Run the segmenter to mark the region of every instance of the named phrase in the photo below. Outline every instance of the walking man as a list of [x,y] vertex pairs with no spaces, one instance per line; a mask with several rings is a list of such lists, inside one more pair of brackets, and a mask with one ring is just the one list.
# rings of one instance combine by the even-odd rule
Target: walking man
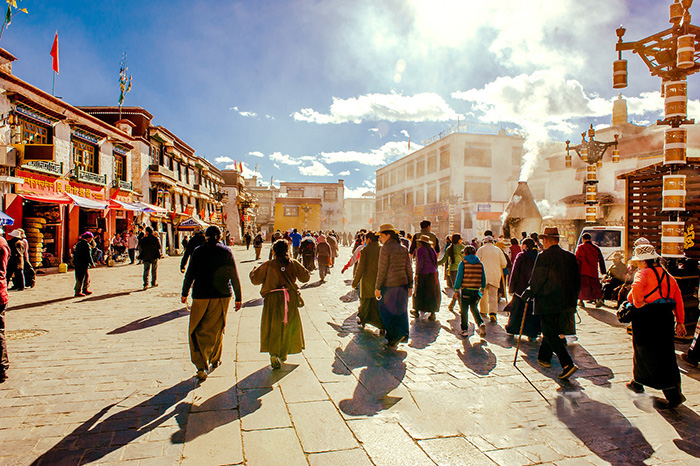
[[246,248],[248,251],[252,240],[252,236],[250,232],[251,231],[246,231],[245,235],[245,239]]
[[151,287],[157,287],[157,272],[158,260],[162,257],[161,252],[161,244],[158,238],[153,233],[152,227],[148,226],[145,230],[145,235],[141,241],[140,248],[140,259],[143,264],[143,288],[145,291],[148,287],[149,271],[151,276]]
[[440,254],[440,250],[439,241],[436,235],[431,232],[431,222],[426,219],[420,222],[420,232],[415,234],[412,239],[409,250],[410,255],[413,256],[416,250],[419,245],[417,245],[417,238],[423,235],[429,236],[433,247],[438,255]]
[[88,289],[90,284],[88,269],[95,266],[92,255],[92,249],[89,243],[93,240],[93,235],[90,231],[83,233],[75,246],[73,256],[73,263],[76,283],[74,289],[74,297],[82,297],[93,293]]
[[185,251],[181,260],[180,269],[183,274],[186,268],[187,263],[194,250],[205,242],[205,237],[203,229],[198,229],[191,238],[188,242]]
[[592,242],[590,233],[584,233],[582,236],[582,242],[576,249],[575,255],[578,262],[581,278],[581,287],[579,297],[579,307],[585,307],[584,301],[595,302],[596,307],[601,307],[603,303],[602,297],[603,297],[598,271],[602,274],[606,274],[605,265],[605,260],[599,247]]
[[534,313],[540,316],[543,336],[538,356],[538,363],[543,367],[551,367],[551,359],[554,352],[557,356],[563,371],[558,375],[558,379],[567,379],[578,370],[567,350],[565,335],[572,333],[573,319],[580,288],[580,275],[576,256],[559,246],[559,233],[557,227],[546,227],[543,234],[538,237],[542,239],[544,250],[536,258],[528,288],[522,293],[524,301],[534,297]]
[[486,285],[483,296],[480,301],[480,312],[482,316],[489,315],[491,322],[497,322],[497,316],[499,299],[498,292],[503,275],[503,270],[507,265],[507,261],[502,250],[494,245],[494,240],[492,236],[488,235],[483,240],[483,245],[478,249],[476,254],[483,265],[486,276]]
[[7,278],[6,274],[8,262],[10,254],[10,249],[6,240],[2,236],[2,228],[0,228],[0,383],[3,383],[7,378],[7,372],[9,369],[9,362],[5,332],[5,310],[9,300]]
[[210,226],[205,231],[206,242],[194,252],[184,277],[181,302],[185,304],[191,287],[192,289],[192,303],[189,324],[189,340],[191,360],[197,369],[196,377],[201,381],[206,379],[209,372],[220,365],[223,345],[223,335],[225,328],[227,311],[233,294],[235,292],[235,311],[241,310],[242,302],[241,287],[233,254],[228,247],[220,243],[221,231],[217,226]]
[[302,234],[298,233],[296,228],[295,228],[290,236],[291,240],[292,238],[293,258],[297,261],[300,255],[300,249],[302,238]]

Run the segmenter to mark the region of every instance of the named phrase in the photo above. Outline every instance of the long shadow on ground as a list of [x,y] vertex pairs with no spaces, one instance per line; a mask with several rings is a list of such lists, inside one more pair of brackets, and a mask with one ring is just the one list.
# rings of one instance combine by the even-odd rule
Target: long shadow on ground
[[107,333],[108,335],[121,334],[133,331],[140,330],[162,324],[189,314],[186,308],[181,308],[183,309],[174,310],[158,316],[151,316],[135,320],[121,327],[115,329]]
[[[33,462],[31,466],[46,466],[84,464],[100,461],[104,457],[128,444],[135,441],[174,418],[180,429],[172,435],[171,440],[173,444],[184,443],[189,415],[192,407],[191,403],[183,401],[195,387],[194,379],[188,379],[163,390],[154,396],[130,408],[119,411],[102,420],[111,409],[118,406],[121,401],[107,405]],[[226,391],[218,394],[203,403],[197,410],[205,411],[225,405],[225,409],[232,412],[234,416],[220,416],[221,421],[209,423],[195,433],[186,433],[189,441],[224,424],[253,413],[263,405],[259,398],[272,390],[272,385],[284,377],[298,366],[286,364],[283,369],[274,371],[268,366],[253,373]],[[230,405],[223,402],[232,399],[236,399],[235,394],[240,387],[243,393],[240,405]]]
[[683,452],[700,459],[700,432],[697,430],[700,425],[700,416],[692,410],[686,406],[682,405],[672,410],[658,410],[661,415],[676,431],[681,438],[673,440],[674,444]]

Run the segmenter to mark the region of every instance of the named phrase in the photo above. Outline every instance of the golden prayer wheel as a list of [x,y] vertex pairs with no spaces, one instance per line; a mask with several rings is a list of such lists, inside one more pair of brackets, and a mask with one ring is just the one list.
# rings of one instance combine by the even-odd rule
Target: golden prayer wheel
[[627,87],[627,79],[628,75],[627,66],[627,60],[622,59],[613,61],[613,88],[618,89]]
[[596,185],[587,185],[586,188],[585,202],[588,203],[596,203],[597,201],[596,197],[597,191]]
[[596,162],[596,164],[597,168],[601,168],[603,164],[603,163],[602,159],[601,159]]
[[687,81],[668,81],[665,86],[665,117],[668,118],[678,117],[682,118],[686,118],[687,114]]
[[684,222],[662,222],[661,253],[662,257],[677,258],[681,258],[685,257],[684,250],[684,232],[685,226]]
[[592,182],[597,183],[597,168],[595,164],[594,164],[587,165],[586,181],[587,183],[591,183]]
[[695,50],[695,35],[691,34],[678,36],[677,46],[678,44],[677,53],[677,67],[683,69],[692,68],[695,64],[694,60]]
[[674,24],[678,24],[681,22],[683,15],[683,6],[679,3],[672,3],[669,8],[669,22]]
[[614,149],[612,152],[612,162],[614,163],[618,163],[620,160],[620,153],[618,149]]
[[686,191],[686,175],[665,175],[663,179],[662,206],[662,211],[685,211]]
[[681,127],[677,128],[670,127],[665,130],[664,143],[664,165],[675,164],[686,164],[686,159],[687,135],[687,130]]
[[571,168],[572,166],[572,157],[571,155],[567,153],[565,156],[565,164],[566,168]]
[[581,158],[583,162],[587,162],[588,158],[588,152],[587,147],[582,147],[580,152]]
[[586,223],[595,223],[597,220],[597,206],[593,205],[588,205],[590,206],[586,206],[586,215],[585,217]]

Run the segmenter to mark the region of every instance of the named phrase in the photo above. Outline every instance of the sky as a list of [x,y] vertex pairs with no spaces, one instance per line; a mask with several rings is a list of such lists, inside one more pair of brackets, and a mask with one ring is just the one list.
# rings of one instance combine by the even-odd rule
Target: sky
[[[624,41],[636,41],[668,28],[668,0],[501,0],[497,2],[462,0],[244,0],[179,1],[22,0],[17,4],[29,14],[18,13],[0,40],[0,45],[18,58],[12,73],[32,84],[51,93],[53,75],[50,52],[56,30],[59,35],[60,72],[56,77],[56,94],[72,105],[118,105],[120,61],[125,52],[133,85],[123,105],[143,107],[154,116],[154,124],[166,127],[220,169],[233,168],[234,160],[244,163],[244,176],[257,175],[264,183],[286,181],[334,182],[343,178],[347,197],[358,197],[375,186],[375,169],[422,147],[421,143],[459,121],[522,130],[528,135],[523,178],[538,168],[540,143],[551,140],[577,140],[590,123],[597,127],[610,125],[612,102],[620,91],[628,101],[629,120],[644,125],[664,117],[659,78],[652,77],[639,57],[628,52],[629,88],[612,89],[612,62],[617,58],[615,29],[621,24],[628,30]],[[699,108],[700,87],[695,76],[689,78],[689,113]]]

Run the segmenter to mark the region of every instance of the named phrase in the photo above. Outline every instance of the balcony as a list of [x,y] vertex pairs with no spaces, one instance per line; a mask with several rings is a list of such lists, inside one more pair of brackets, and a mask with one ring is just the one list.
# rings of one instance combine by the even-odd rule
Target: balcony
[[132,191],[133,184],[130,180],[129,182],[117,179],[114,179],[112,185],[114,188],[118,188],[121,190],[125,190]]
[[58,163],[46,161],[30,161],[32,162],[27,162],[22,165],[23,168],[31,169],[58,175],[63,175],[63,163]]
[[107,175],[101,175],[76,168],[74,171],[76,179],[80,181],[83,181],[91,183],[98,184],[107,185]]

